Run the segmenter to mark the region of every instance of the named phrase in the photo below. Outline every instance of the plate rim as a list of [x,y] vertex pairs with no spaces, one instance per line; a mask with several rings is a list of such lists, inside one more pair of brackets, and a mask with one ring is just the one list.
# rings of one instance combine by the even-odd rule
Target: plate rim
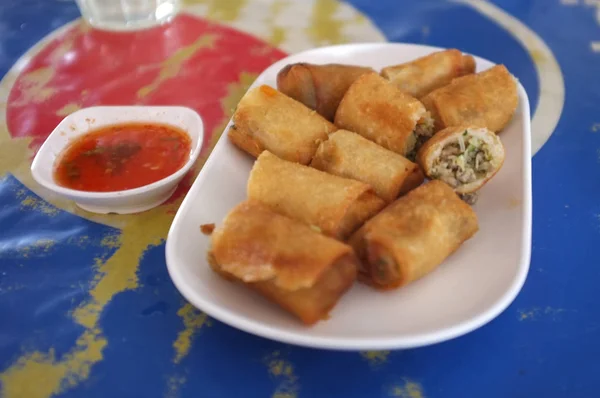
[[[274,327],[248,319],[241,318],[235,313],[231,312],[196,295],[185,281],[183,274],[178,271],[175,264],[173,236],[180,219],[185,216],[182,210],[188,207],[187,202],[193,200],[190,193],[207,178],[209,166],[216,157],[215,153],[227,140],[226,130],[231,123],[230,119],[224,131],[181,204],[171,224],[167,237],[165,253],[168,273],[178,291],[193,305],[211,317],[241,331],[271,340],[298,346],[341,351],[406,349],[426,346],[450,340],[467,334],[489,323],[503,312],[515,299],[520,292],[526,280],[530,268],[532,233],[532,195],[531,152],[531,120],[529,98],[523,86],[518,82],[519,105],[523,114],[523,177],[523,206],[521,250],[518,271],[510,286],[498,300],[486,310],[469,319],[433,332],[391,337],[366,338],[362,337],[322,337],[308,336]],[[319,47],[290,55],[275,62],[263,70],[248,90],[254,87],[263,74],[275,65],[287,62],[291,59],[344,48],[361,49],[375,49],[379,47],[387,48],[391,47],[418,48],[434,51],[444,50],[444,48],[412,43],[358,43]],[[495,65],[487,59],[471,54],[477,58]]]

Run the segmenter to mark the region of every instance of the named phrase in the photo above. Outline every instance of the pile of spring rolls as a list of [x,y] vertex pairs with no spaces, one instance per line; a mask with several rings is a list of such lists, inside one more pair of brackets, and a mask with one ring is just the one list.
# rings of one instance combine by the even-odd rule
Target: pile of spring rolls
[[278,73],[277,89],[264,85],[250,90],[238,104],[228,136],[234,145],[256,158],[247,185],[247,200],[235,207],[212,234],[208,258],[212,269],[225,278],[240,282],[271,300],[309,325],[325,318],[342,296],[357,280],[381,290],[400,288],[428,274],[479,230],[477,217],[471,206],[478,190],[498,172],[504,162],[504,148],[498,135],[513,117],[518,101],[516,80],[502,64],[476,74],[474,58],[453,49],[434,53],[407,63],[386,67],[379,73],[370,68],[338,64],[316,65],[303,63],[288,65]]

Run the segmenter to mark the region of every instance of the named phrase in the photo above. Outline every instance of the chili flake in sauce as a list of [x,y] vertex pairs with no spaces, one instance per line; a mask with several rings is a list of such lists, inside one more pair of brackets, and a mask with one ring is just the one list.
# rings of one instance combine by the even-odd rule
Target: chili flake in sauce
[[63,187],[90,192],[106,192],[126,190],[144,186],[162,179],[176,172],[188,161],[191,149],[191,140],[185,132],[173,126],[151,123],[129,123],[104,127],[81,136],[72,142],[59,157],[54,172],[56,182]]

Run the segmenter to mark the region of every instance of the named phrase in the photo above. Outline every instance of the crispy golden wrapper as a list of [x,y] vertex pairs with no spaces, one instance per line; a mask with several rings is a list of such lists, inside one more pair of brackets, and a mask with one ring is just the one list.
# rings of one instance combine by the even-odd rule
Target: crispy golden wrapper
[[277,88],[283,93],[316,111],[328,120],[333,121],[339,103],[351,84],[359,77],[366,73],[375,71],[371,68],[350,65],[334,64],[317,65],[306,63],[289,64],[277,74]]
[[434,119],[436,130],[440,130],[450,126],[471,125],[485,127],[496,133],[502,130],[512,118],[518,104],[517,82],[504,65],[497,65],[487,70],[473,75],[464,76],[453,80],[450,84],[433,91],[421,99],[423,103]]
[[228,279],[240,282],[261,294],[297,317],[306,324],[310,325],[326,318],[331,310],[356,279],[358,262],[351,248],[347,245],[316,232],[305,224],[274,212],[265,205],[255,201],[245,201],[237,206],[228,214],[223,223],[212,233],[209,257],[211,267],[218,273]]
[[398,196],[407,192],[421,184],[424,179],[423,173],[418,165],[398,154],[382,147],[368,140],[357,134],[344,130],[338,130],[330,135],[328,140],[321,143],[310,166],[331,174],[364,182],[372,186],[378,196],[388,202],[395,200]]
[[324,234],[341,239],[345,239],[361,225],[385,206],[385,202],[375,194],[371,186],[361,182],[332,175],[310,167],[282,160],[266,150],[260,155],[252,169],[248,182],[248,197],[261,202],[269,206],[275,211],[319,228]]
[[351,85],[342,100],[336,113],[335,124],[340,128],[355,132],[379,145],[402,155],[406,155],[413,150],[416,143],[414,131],[418,122],[426,115],[426,109],[418,100],[402,91],[382,77],[375,73],[362,75]]
[[475,73],[475,61],[472,56],[464,55],[457,49],[448,49],[450,50],[439,51],[406,63],[387,67],[382,69],[381,75],[389,80],[403,91],[417,98],[420,98],[434,90],[450,83],[452,79],[466,75]]
[[462,201],[448,184],[435,180],[420,186],[394,202],[381,212],[363,225],[349,240],[362,264],[360,269],[359,279],[380,289],[390,289],[403,286],[424,276],[436,268],[465,241],[473,236],[478,230],[477,216],[470,206]]
[[336,130],[334,125],[309,108],[269,86],[264,85],[250,90],[242,99],[238,105],[233,117],[234,125],[229,129],[228,137],[235,145],[255,157],[259,156],[262,151],[268,150],[280,157],[287,160],[303,164],[309,164],[320,142],[326,139],[328,134]]

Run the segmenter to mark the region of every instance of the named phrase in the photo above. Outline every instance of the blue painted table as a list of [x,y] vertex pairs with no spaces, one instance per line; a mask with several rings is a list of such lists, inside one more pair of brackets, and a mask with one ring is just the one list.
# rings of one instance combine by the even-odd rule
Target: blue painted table
[[[0,90],[0,288],[0,394],[4,397],[287,397],[597,397],[600,384],[600,307],[595,288],[600,284],[600,118],[600,0],[399,1],[356,0],[344,5],[335,0],[287,1],[274,0],[184,1],[184,11],[196,19],[178,23],[183,36],[211,30],[223,39],[215,47],[251,43],[258,61],[220,83],[221,97],[202,97],[213,125],[215,140],[235,101],[260,70],[285,53],[332,43],[384,40],[455,47],[507,65],[526,87],[532,106],[535,155],[533,162],[533,246],[530,272],[522,292],[505,312],[483,328],[455,340],[424,348],[391,352],[338,353],[293,347],[250,336],[210,319],[184,301],[171,283],[164,264],[164,238],[180,198],[147,215],[109,218],[92,216],[47,194],[32,182],[27,170],[32,155],[56,120],[81,106],[109,101],[92,95],[121,80],[115,75],[96,87],[78,86],[88,75],[74,72],[82,55],[107,50],[89,45],[98,39],[80,22],[62,27],[79,16],[74,2],[54,0],[3,0],[0,5]],[[171,68],[188,71],[194,63],[175,47],[157,55],[168,60],[156,67],[155,88],[178,76]],[[160,88],[149,102],[178,102],[178,95]],[[31,71],[28,66],[48,60],[46,66]],[[135,73],[141,84],[151,79]]]

